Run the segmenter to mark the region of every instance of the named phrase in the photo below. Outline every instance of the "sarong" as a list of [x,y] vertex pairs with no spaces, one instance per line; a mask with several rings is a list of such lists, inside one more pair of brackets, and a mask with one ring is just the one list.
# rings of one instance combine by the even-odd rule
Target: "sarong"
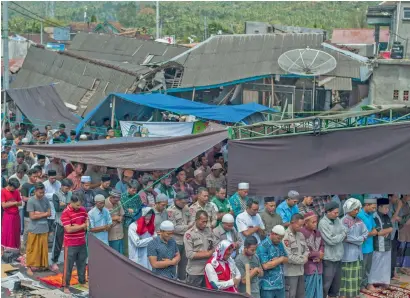
[[342,262],[342,276],[341,281],[340,296],[349,297],[354,297],[359,296],[360,292],[360,287],[362,276],[362,266],[360,260],[353,262]]
[[397,263],[398,267],[410,268],[410,242],[400,242],[400,243],[397,254]]
[[48,233],[36,234],[29,232],[28,235],[26,253],[26,267],[47,268],[48,266]]
[[374,251],[373,254],[372,259],[373,257],[372,267],[369,276],[368,283],[371,284],[383,284],[388,285],[390,284],[390,280],[391,272],[390,273],[391,265],[391,251],[382,252]]
[[305,284],[305,297],[308,298],[323,298],[323,285],[322,274],[318,274],[316,269],[315,273],[311,275],[306,275],[304,276]]
[[20,241],[21,223],[19,213],[15,213],[4,212],[2,218],[1,241],[1,246],[7,249],[20,249]]

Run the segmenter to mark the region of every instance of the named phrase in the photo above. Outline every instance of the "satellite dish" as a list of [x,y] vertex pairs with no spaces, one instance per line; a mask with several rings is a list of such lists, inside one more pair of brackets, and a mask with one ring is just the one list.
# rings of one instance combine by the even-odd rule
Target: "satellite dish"
[[290,50],[282,54],[278,59],[278,63],[281,68],[285,71],[289,73],[301,75],[306,76],[313,76],[322,75],[328,73],[336,68],[337,62],[335,58],[331,55],[323,51],[314,49],[307,48],[305,49],[300,49]]

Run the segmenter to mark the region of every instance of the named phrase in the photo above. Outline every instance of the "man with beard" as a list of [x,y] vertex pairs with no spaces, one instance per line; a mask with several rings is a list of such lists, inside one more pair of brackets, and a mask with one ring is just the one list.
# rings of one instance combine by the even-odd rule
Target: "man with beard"
[[254,298],[260,298],[260,292],[259,277],[263,277],[263,271],[261,263],[259,258],[256,253],[257,248],[258,244],[257,240],[254,236],[250,236],[244,239],[244,248],[242,254],[240,254],[235,258],[235,262],[238,269],[241,275],[241,281],[239,284],[239,292],[246,293],[246,274],[245,265],[249,263],[250,271],[249,273],[251,282],[251,296]]
[[226,179],[224,175],[222,174],[223,168],[221,164],[220,163],[216,163],[211,167],[212,172],[206,178],[206,186],[208,189],[211,195],[214,195],[216,191],[216,188],[226,188]]
[[174,202],[175,196],[176,198],[176,193],[174,189],[171,184],[172,179],[170,175],[166,177],[165,176],[162,180],[161,178],[159,185],[158,183],[157,186],[154,191],[159,195],[160,194],[164,194],[169,198],[168,205],[169,206],[171,206]]
[[264,234],[265,227],[259,214],[258,213],[259,208],[259,204],[256,200],[249,199],[247,202],[247,207],[245,211],[237,216],[236,221],[236,225],[241,236],[243,240],[244,239],[249,236],[255,236],[259,244]]
[[94,190],[90,189],[91,183],[91,178],[88,176],[82,176],[81,179],[81,184],[80,189],[79,189],[73,192],[78,195],[81,201],[82,205],[86,210],[88,212],[95,206],[95,202],[94,199],[95,195]]
[[245,211],[248,198],[249,188],[249,183],[248,183],[243,182],[238,184],[238,189],[236,193],[229,198],[229,202],[231,206],[235,218],[241,213]]
[[232,258],[235,258],[236,256],[243,244],[243,241],[240,235],[234,226],[234,222],[235,222],[234,218],[232,215],[228,213],[223,216],[221,225],[220,225],[213,229],[213,233],[216,239],[217,244],[223,240],[228,240],[233,243],[234,247],[234,251],[232,254]]
[[204,179],[204,173],[199,170],[195,170],[194,173],[194,179],[189,183],[192,188],[194,192],[194,201],[195,203],[198,197],[198,190],[201,188],[206,187]]
[[162,222],[168,220],[168,213],[166,209],[166,208],[168,204],[168,199],[169,199],[165,194],[161,194],[156,197],[156,202],[153,209],[155,216],[155,222],[154,220],[155,227],[155,231],[159,231],[159,228]]

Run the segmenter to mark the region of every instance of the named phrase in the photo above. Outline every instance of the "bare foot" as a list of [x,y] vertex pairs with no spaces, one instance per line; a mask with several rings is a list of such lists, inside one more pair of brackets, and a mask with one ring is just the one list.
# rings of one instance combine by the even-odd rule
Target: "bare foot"
[[378,292],[379,290],[372,285],[371,284],[367,286],[367,289],[372,292]]
[[68,289],[70,288],[64,288],[64,293],[67,294],[71,294],[70,290]]
[[400,277],[397,275],[395,275],[390,279],[395,280],[400,280]]
[[33,276],[34,274],[30,267],[27,267],[27,273],[29,276]]

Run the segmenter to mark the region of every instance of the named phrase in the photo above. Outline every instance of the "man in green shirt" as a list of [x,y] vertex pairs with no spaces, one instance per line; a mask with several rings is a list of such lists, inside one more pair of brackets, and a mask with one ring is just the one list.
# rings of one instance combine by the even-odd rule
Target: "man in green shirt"
[[219,226],[221,223],[222,218],[225,214],[229,213],[233,215],[233,212],[228,199],[226,199],[226,188],[219,187],[221,188],[216,188],[216,192],[211,202],[214,204],[217,212],[217,225],[215,226]]

